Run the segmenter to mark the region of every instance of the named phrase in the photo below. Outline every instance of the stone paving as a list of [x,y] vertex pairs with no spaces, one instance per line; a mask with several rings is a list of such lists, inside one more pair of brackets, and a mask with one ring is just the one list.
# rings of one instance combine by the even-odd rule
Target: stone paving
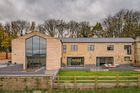
[[102,71],[103,69],[103,71],[108,69],[109,70],[140,70],[140,67],[136,67],[129,64],[121,64],[123,65],[119,65],[118,67],[109,68],[103,67],[98,67],[95,65],[87,65],[83,67],[61,67],[61,70],[85,70],[98,71]]
[[45,67],[43,67],[34,71],[30,72],[24,71],[23,69],[23,65],[19,64],[13,64],[15,65],[0,68],[0,76],[7,75],[20,75],[18,76],[25,75],[40,75],[53,76],[54,78],[55,74],[56,76],[59,70],[53,70],[47,71],[46,72]]
[[37,71],[29,72],[24,71],[23,69],[23,65],[19,64],[15,64],[15,65],[4,67],[0,68],[0,75],[23,75],[36,74],[45,74],[45,68],[38,69]]

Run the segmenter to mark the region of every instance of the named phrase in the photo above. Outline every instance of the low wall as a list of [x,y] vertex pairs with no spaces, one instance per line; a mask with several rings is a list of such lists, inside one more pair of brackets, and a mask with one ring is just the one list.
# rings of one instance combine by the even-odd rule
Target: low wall
[[67,88],[74,89],[91,89],[106,88],[123,87],[140,87],[140,76],[55,76],[54,80],[53,77],[49,76],[41,75],[24,75],[18,76],[20,75],[16,75],[10,76],[12,75],[2,76],[1,74],[0,79],[0,90],[41,90],[39,89],[44,90],[50,91],[48,92],[51,93],[52,89],[69,89]]
[[[6,59],[6,52],[0,52],[0,60]],[[8,59],[11,59],[11,53],[8,53]]]
[[44,89],[46,90],[50,88],[50,83],[51,85],[50,81],[50,77],[48,76],[0,76],[0,89],[5,90],[23,90],[27,89],[25,90],[40,89]]

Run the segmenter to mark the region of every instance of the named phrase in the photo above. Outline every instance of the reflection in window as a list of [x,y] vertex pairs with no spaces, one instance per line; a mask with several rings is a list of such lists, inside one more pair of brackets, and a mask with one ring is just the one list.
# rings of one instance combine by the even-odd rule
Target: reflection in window
[[26,56],[27,68],[39,68],[46,65],[46,40],[45,39],[38,36],[32,36],[34,37],[30,37],[30,38],[26,40]]
[[124,45],[124,47],[125,51],[126,49],[127,55],[131,55],[132,54],[131,45]]
[[88,45],[88,51],[93,51],[94,49],[94,45]]
[[71,51],[77,51],[78,50],[78,46],[76,45],[71,45]]
[[66,53],[67,47],[66,45],[63,45],[63,52]]

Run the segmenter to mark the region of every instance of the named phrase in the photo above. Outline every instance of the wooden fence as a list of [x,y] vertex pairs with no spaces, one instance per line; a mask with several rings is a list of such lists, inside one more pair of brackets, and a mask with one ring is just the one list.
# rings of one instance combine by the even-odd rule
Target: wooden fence
[[0,76],[0,89],[7,90],[21,90],[28,89],[26,90],[39,89],[44,89],[51,93],[53,89],[63,89],[67,88],[74,89],[92,89],[105,88],[122,87],[129,87],[131,86],[136,87],[140,87],[140,76],[56,76],[54,80],[51,76],[29,75],[20,75],[22,76],[17,75],[11,76],[12,75],[8,76]]
[[140,76],[58,76],[54,79],[56,80],[51,81],[53,82],[53,88],[64,89],[64,88],[79,89],[91,89],[106,88],[121,87],[131,87],[129,86],[136,87],[140,87]]

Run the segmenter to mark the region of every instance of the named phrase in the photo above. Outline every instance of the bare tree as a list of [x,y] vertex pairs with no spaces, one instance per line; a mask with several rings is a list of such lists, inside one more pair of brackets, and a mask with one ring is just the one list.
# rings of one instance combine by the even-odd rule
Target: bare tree
[[26,21],[22,20],[16,20],[18,21],[14,21],[10,22],[12,23],[12,29],[13,31],[17,31],[18,35],[21,36],[22,36],[26,33],[27,33],[28,30],[29,32],[30,23]]
[[67,24],[62,20],[56,20],[56,25],[57,23],[56,28],[58,32],[58,36],[59,38],[63,38],[67,36],[67,30],[66,32],[67,28]]
[[36,23],[34,21],[31,23],[30,30],[31,31],[35,31],[36,29]]
[[113,16],[112,17],[108,17],[108,18],[104,20],[103,25],[105,33],[105,36],[108,37],[131,37],[135,38],[138,35],[140,35],[139,33],[140,29],[140,12],[138,11],[129,10],[125,9],[123,9],[121,10]]
[[57,31],[56,30],[57,24],[55,19],[51,19],[49,20],[45,20],[44,25],[43,23],[43,27],[45,31],[49,36],[54,37],[57,35]]
[[37,27],[37,30],[42,33],[45,34],[46,33],[46,29],[45,29],[43,24],[39,24]]
[[78,37],[79,29],[80,31],[79,23],[74,21],[69,21],[71,22],[68,22],[67,26],[69,34],[69,37],[75,38],[73,37]]

